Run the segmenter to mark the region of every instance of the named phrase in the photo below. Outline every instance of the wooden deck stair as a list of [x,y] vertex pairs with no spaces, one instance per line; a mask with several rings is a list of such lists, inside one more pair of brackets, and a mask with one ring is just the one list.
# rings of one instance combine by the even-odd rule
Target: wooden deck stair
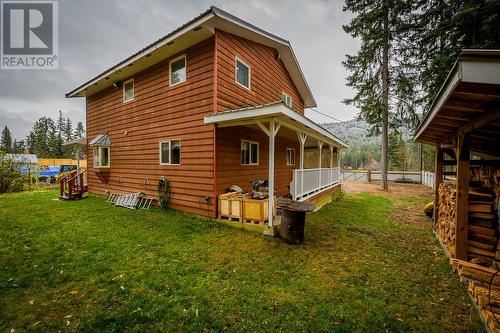
[[84,194],[88,191],[87,178],[87,171],[85,168],[81,168],[80,170],[72,172],[67,175],[63,177],[59,180],[60,186],[60,191],[59,200],[75,200],[82,199]]

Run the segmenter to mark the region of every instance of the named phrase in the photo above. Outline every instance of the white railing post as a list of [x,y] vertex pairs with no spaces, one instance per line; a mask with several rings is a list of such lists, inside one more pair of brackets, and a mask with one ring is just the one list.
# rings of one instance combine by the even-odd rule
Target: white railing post
[[318,165],[319,170],[318,175],[319,175],[318,182],[319,187],[321,188],[321,177],[322,159],[322,151],[323,143],[322,141],[318,139],[319,157],[319,167]]

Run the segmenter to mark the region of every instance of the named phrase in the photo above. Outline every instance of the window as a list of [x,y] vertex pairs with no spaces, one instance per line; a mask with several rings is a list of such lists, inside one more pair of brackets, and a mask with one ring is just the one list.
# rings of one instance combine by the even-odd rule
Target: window
[[292,97],[290,97],[287,93],[283,92],[282,93],[282,99],[284,103],[290,107],[292,107]]
[[235,65],[235,79],[237,83],[244,87],[248,89],[250,89],[250,68],[238,58],[236,58]]
[[126,81],[123,85],[123,101],[126,102],[134,100],[134,80],[133,79]]
[[286,164],[289,165],[294,165],[295,163],[295,149],[291,148],[287,148],[286,151]]
[[244,165],[258,165],[259,163],[259,143],[243,140],[241,142],[241,164]]
[[181,141],[177,139],[178,140],[172,140],[164,141],[160,142],[160,165],[180,165],[181,155]]
[[95,168],[106,168],[110,167],[110,147],[102,147],[98,146],[100,147],[94,147],[93,150],[94,155],[93,158],[93,164]]
[[183,55],[170,61],[170,86],[173,86],[181,83],[186,81],[186,55]]

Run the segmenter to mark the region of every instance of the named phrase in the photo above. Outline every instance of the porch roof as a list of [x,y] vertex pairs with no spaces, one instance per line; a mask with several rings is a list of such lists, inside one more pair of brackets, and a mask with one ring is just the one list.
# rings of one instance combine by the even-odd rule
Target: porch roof
[[292,130],[303,133],[339,148],[348,148],[348,144],[327,130],[286,105],[281,100],[268,104],[243,108],[224,111],[205,116],[204,121],[205,124],[217,124],[224,127],[235,126],[242,126],[267,122],[273,120],[277,123]]

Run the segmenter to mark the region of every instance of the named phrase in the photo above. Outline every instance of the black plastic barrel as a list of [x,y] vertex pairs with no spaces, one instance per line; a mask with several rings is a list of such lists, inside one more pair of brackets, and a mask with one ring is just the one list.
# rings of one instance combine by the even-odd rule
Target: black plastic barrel
[[304,228],[305,224],[306,212],[284,208],[282,208],[282,217],[280,229],[280,238],[285,242],[289,244],[301,244],[304,240]]

